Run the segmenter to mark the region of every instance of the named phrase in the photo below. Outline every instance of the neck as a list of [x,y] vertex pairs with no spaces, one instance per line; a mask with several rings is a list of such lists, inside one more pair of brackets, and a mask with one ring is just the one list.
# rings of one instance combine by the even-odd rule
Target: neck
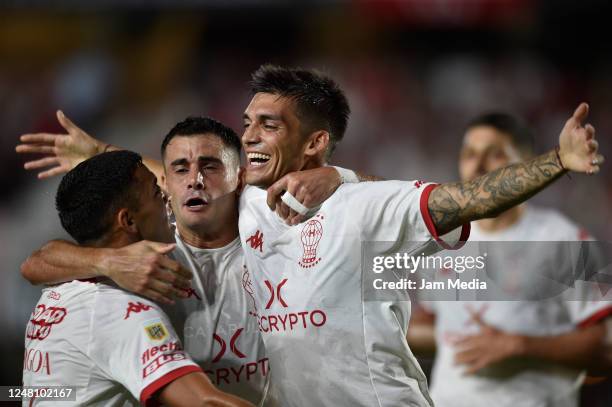
[[301,168],[300,167],[300,171],[313,169],[322,167],[326,165],[326,161],[321,158],[317,157],[313,157],[312,159],[305,160],[305,161]]
[[131,236],[124,233],[118,232],[114,232],[94,242],[83,245],[88,247],[105,248],[118,248],[126,246],[137,242],[140,239],[135,239]]
[[480,229],[486,232],[495,232],[502,231],[509,228],[513,225],[518,222],[524,213],[525,209],[525,204],[513,207],[494,218],[484,219],[478,220],[476,223]]
[[179,235],[184,242],[192,246],[204,249],[220,248],[225,246],[235,240],[238,235],[238,224],[237,219],[232,219],[234,220],[222,224],[219,230],[214,231],[209,229],[205,230],[194,230],[178,223],[177,224],[177,228]]

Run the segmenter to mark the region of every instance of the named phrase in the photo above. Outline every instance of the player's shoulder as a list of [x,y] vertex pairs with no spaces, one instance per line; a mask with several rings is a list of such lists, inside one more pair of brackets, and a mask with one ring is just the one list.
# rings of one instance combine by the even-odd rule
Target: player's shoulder
[[426,183],[415,180],[410,181],[396,180],[387,180],[383,181],[367,181],[363,182],[342,184],[336,192],[339,196],[353,197],[358,194],[370,196],[368,195],[376,196],[382,193],[388,192],[386,193],[417,191],[423,188]]
[[139,320],[144,320],[165,315],[160,306],[154,302],[148,299],[109,284],[98,284],[95,307],[96,320],[99,326],[115,326],[129,324]]
[[573,221],[567,216],[557,209],[530,205],[527,210],[530,222],[537,226],[543,233],[545,233],[548,240],[577,240],[585,233],[583,228]]

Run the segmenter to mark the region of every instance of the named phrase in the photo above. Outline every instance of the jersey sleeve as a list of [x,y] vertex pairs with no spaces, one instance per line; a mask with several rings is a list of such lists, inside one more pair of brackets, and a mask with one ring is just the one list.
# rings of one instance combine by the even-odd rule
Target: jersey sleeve
[[102,295],[98,303],[103,308],[97,314],[93,325],[91,357],[106,374],[126,388],[142,405],[154,405],[156,401],[153,396],[161,388],[184,375],[202,370],[184,351],[178,337],[166,316],[157,305],[143,298],[122,292],[123,295]]
[[406,243],[434,241],[439,245],[438,249],[459,249],[468,240],[470,228],[469,223],[442,236],[439,235],[428,209],[428,199],[431,192],[438,185],[433,183],[424,183],[420,181],[381,181],[346,185],[349,190],[346,197],[349,213],[359,223],[364,241],[381,241],[402,242]]

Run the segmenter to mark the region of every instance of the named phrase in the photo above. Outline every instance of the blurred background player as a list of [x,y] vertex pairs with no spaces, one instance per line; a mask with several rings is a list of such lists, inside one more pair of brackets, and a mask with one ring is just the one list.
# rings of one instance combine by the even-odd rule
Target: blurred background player
[[437,186],[420,182],[393,181],[342,185],[310,220],[300,225],[289,226],[281,223],[271,211],[285,190],[302,202],[307,197],[283,177],[287,172],[322,168],[344,135],[349,114],[348,102],[336,82],[316,71],[264,65],[253,73],[251,85],[252,98],[244,113],[243,145],[247,156],[246,183],[260,187],[246,189],[241,197],[239,228],[247,264],[253,276],[261,328],[273,375],[271,380],[279,391],[280,404],[289,406],[314,405],[431,405],[425,377],[406,343],[405,336],[410,315],[410,305],[406,297],[391,298],[387,301],[363,301],[361,259],[363,242],[389,242],[390,246],[379,252],[391,252],[402,243],[410,244],[407,250],[429,253],[439,249],[435,244],[441,236],[472,220],[493,216],[525,200],[570,170],[595,173],[604,159],[598,155],[592,126],[582,126],[589,109],[582,103],[566,123],[559,136],[560,147],[527,162],[500,169],[476,179]]
[[[182,349],[182,345],[168,319],[155,303],[117,288],[110,280],[95,279],[87,281],[77,280],[45,288],[28,324],[26,332],[23,382],[24,386],[73,386],[76,398],[73,404],[64,401],[64,405],[148,405],[157,400],[169,406],[189,406],[205,404],[228,406],[247,406],[251,404],[217,390],[199,368]],[[109,248],[121,247],[143,239],[171,243],[172,235],[167,223],[160,189],[154,175],[142,164],[140,155],[127,151],[103,153],[82,163],[64,177],[57,192],[56,202],[62,225],[81,246]],[[23,400],[23,405],[45,405],[44,400]],[[52,400],[45,400],[49,405],[57,404]]]
[[[610,371],[611,365],[610,350],[612,302],[595,301],[585,292],[573,302],[563,296],[537,301],[427,301],[415,309],[408,333],[408,341],[415,353],[423,355],[435,350],[436,354],[432,375],[432,397],[437,406],[578,406],[578,390],[584,377],[583,370]],[[459,157],[459,171],[462,181],[468,181],[508,165],[530,159],[533,155],[534,140],[531,131],[515,117],[501,113],[489,113],[473,119],[467,127]],[[586,239],[588,235],[558,211],[522,203],[493,218],[472,222],[470,241],[576,241]],[[527,271],[515,269],[516,259],[506,258],[501,273],[506,275],[505,281],[514,279],[513,286],[524,284],[530,277],[519,275]],[[556,259],[548,258],[546,264],[559,264]],[[541,257],[548,256],[548,250],[542,250]],[[565,245],[557,245],[559,250],[564,250]],[[538,274],[546,270],[530,270]],[[533,258],[534,265],[541,258]]]

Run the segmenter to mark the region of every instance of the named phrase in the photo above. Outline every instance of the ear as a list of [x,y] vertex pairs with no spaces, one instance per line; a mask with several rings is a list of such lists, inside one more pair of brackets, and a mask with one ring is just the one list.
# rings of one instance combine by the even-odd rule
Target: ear
[[310,134],[304,153],[308,157],[315,157],[319,156],[323,158],[328,147],[330,140],[330,136],[328,131],[323,130],[319,130]]
[[116,222],[119,229],[130,235],[138,234],[138,228],[136,224],[135,220],[130,212],[127,208],[121,208],[118,212],[116,216]]
[[164,173],[161,175],[159,181],[158,179],[158,184],[162,191],[167,192],[166,178],[165,171],[164,169]]

